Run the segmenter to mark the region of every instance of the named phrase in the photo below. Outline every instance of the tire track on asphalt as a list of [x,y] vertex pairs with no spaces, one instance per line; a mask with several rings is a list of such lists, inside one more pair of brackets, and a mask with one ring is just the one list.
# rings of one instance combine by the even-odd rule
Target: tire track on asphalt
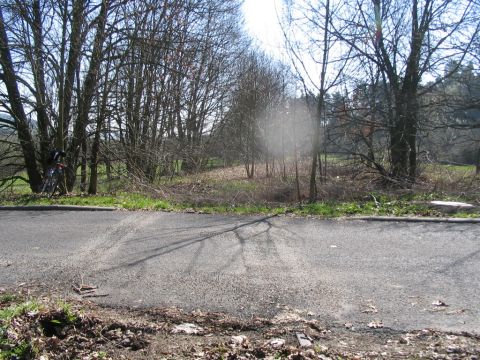
[[83,272],[83,274],[88,276],[97,275],[103,271],[107,267],[111,265],[114,260],[115,256],[121,249],[125,242],[132,239],[132,237],[142,229],[146,227],[157,218],[153,214],[141,213],[132,213],[123,219],[116,223],[107,227],[104,233],[94,236],[91,240],[88,245],[80,249],[78,253],[72,260]]
[[280,291],[285,292],[277,299],[282,302],[277,305],[278,310],[277,317],[303,317],[308,318],[307,314],[320,317],[325,321],[334,321],[339,304],[333,304],[331,311],[319,313],[318,309],[324,309],[328,302],[328,298],[341,298],[341,292],[329,284],[328,275],[320,273],[310,263],[308,246],[317,246],[325,249],[328,243],[321,237],[323,224],[318,222],[318,241],[308,244],[302,233],[293,231],[289,226],[288,219],[278,218],[272,222],[270,234],[271,238],[270,242],[275,246],[275,253],[277,264],[281,264],[281,271],[274,271],[284,275],[278,278],[273,276],[274,281],[287,282],[291,286],[273,285]]

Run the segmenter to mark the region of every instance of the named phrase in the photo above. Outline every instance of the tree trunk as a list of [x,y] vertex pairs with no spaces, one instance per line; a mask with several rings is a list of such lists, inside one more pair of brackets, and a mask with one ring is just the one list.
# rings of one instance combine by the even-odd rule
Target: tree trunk
[[[299,203],[301,200],[300,184],[299,177],[298,162],[297,141],[295,127],[294,125],[292,130],[293,132],[294,157],[295,173],[295,179],[297,194],[297,199]],[[293,107],[293,123],[296,124],[296,105],[294,102]]]
[[7,90],[11,110],[21,147],[29,180],[30,187],[33,192],[39,192],[42,184],[42,178],[37,166],[36,160],[34,143],[23,106],[16,78],[4,23],[2,8],[0,6],[0,60],[3,72],[4,83]]
[[317,107],[317,113],[314,122],[314,137],[312,147],[312,160],[310,172],[309,197],[309,202],[312,203],[317,200],[317,182],[316,184],[317,166],[321,175],[321,164],[320,133],[320,114],[322,113],[324,97],[323,93],[321,93]]
[[33,21],[32,26],[34,42],[34,53],[32,61],[33,75],[35,83],[36,92],[35,93],[39,140],[40,144],[40,160],[44,171],[46,171],[48,164],[48,160],[50,149],[50,142],[48,132],[49,119],[46,110],[47,103],[45,79],[45,69],[43,57],[43,44],[42,19],[40,9],[40,0],[34,0],[32,5],[33,17]]
[[100,145],[100,137],[102,128],[102,124],[105,122],[101,114],[97,120],[96,129],[93,142],[91,151],[90,166],[90,177],[88,190],[88,194],[93,195],[97,193],[98,171],[98,156]]
[[476,175],[480,175],[480,146],[477,151],[476,164],[475,163],[476,171]]
[[318,160],[317,152],[314,151],[317,146],[314,139],[314,143],[312,153],[312,160],[310,173],[309,194],[309,202],[312,203],[316,201],[317,199],[316,175],[317,167],[317,158]]
[[81,145],[81,175],[80,186],[80,190],[82,193],[86,191],[87,175],[87,142],[85,136],[84,138]]
[[417,156],[416,143],[418,116],[418,104],[416,87],[406,84],[402,92],[404,94],[398,96],[396,110],[396,118],[390,134],[392,171],[391,171],[393,178],[402,182],[414,183],[416,178],[417,164]]
[[391,176],[398,181],[411,183],[415,182],[417,167],[417,158],[416,141],[418,122],[418,101],[417,97],[418,89],[421,78],[421,72],[419,66],[422,55],[422,48],[425,37],[433,18],[431,1],[422,2],[423,11],[419,17],[419,0],[412,0],[411,19],[410,49],[406,61],[405,73],[402,80],[397,72],[395,58],[391,59],[384,43],[382,29],[381,9],[382,1],[374,0],[377,29],[377,56],[381,62],[382,70],[388,78],[395,104],[395,114],[390,129]]
[[417,94],[416,89],[412,89],[409,93],[408,100],[407,99],[408,107],[408,113],[407,119],[406,134],[409,147],[409,168],[408,179],[411,184],[415,183],[417,170],[417,143],[416,139],[417,137],[418,115],[418,105]]
[[314,126],[314,135],[312,151],[312,164],[310,178],[309,201],[311,204],[317,200],[316,175],[317,161],[320,160],[321,153],[320,144],[320,136],[321,120],[324,109],[325,93],[326,95],[325,85],[328,62],[329,46],[329,41],[330,9],[330,1],[327,0],[325,6],[325,14],[323,46],[322,67],[320,77],[320,90],[316,110],[316,114]]
[[391,176],[395,179],[401,180],[406,178],[408,173],[408,151],[409,147],[405,134],[403,119],[400,119],[394,124],[390,130],[390,144],[391,166]]
[[70,120],[70,114],[75,76],[78,66],[81,52],[82,34],[81,30],[84,19],[84,14],[85,0],[74,0],[72,18],[72,24],[70,45],[67,63],[67,67],[64,82],[60,87],[59,92],[59,115],[56,144],[57,148],[61,149],[65,149],[65,140],[67,137],[68,128]]
[[[102,100],[100,106],[99,113],[97,118],[94,138],[91,151],[90,164],[90,177],[89,181],[88,194],[93,195],[97,193],[98,175],[98,157],[100,146],[101,135],[103,127],[105,123],[107,107],[107,102],[108,94],[110,89],[108,79],[111,61],[110,56],[106,66],[104,77],[104,81],[102,95]],[[109,161],[106,161],[108,171],[107,177],[110,181],[110,166]]]
[[300,203],[301,199],[300,184],[299,178],[298,161],[298,159],[296,145],[296,141],[295,144],[294,154],[295,170],[295,180],[297,195],[297,199]]
[[[103,43],[105,39],[105,30],[107,18],[107,13],[110,6],[110,0],[104,0],[101,5],[100,12],[97,18],[97,28],[94,40],[91,59],[81,95],[79,101],[78,115],[75,124],[70,146],[70,152],[68,155],[68,166],[72,169],[76,169],[81,144],[84,140],[85,136],[85,128],[88,122],[88,118],[92,103],[94,94],[97,86],[99,69],[102,58]],[[68,191],[72,191],[75,181],[75,176],[70,176],[67,180]]]
[[253,151],[253,149],[251,154],[248,153],[249,150],[247,148],[247,153],[245,161],[245,165],[247,176],[247,178],[251,179],[254,177],[255,167],[255,155]]

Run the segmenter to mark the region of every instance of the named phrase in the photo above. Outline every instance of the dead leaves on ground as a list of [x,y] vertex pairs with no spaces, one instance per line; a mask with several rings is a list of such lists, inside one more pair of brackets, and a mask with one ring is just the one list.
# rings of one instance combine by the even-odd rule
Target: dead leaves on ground
[[[451,359],[469,357],[480,352],[480,337],[467,334],[449,334],[428,330],[405,333],[382,329],[383,324],[379,321],[373,321],[368,326],[376,331],[365,331],[366,326],[355,330],[350,322],[338,327],[326,328],[315,319],[296,312],[296,316],[288,317],[284,308],[283,315],[271,320],[256,318],[241,320],[224,314],[195,311],[189,313],[175,308],[140,310],[118,309],[107,309],[86,301],[62,303],[50,296],[40,297],[41,305],[38,311],[29,311],[18,315],[8,326],[8,336],[18,342],[27,341],[33,344],[37,350],[36,358],[43,359],[137,359],[154,358],[171,359],[245,359],[268,358],[299,359],[370,358],[408,358],[417,357]],[[26,299],[22,295],[0,303],[0,311]],[[301,340],[308,340],[308,346],[302,347]],[[373,306],[366,309],[374,310]]]

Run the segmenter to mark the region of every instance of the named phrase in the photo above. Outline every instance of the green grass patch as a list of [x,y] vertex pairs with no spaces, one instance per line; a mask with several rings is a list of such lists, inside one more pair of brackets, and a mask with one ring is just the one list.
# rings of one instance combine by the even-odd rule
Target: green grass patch
[[9,294],[2,294],[0,298],[0,305],[5,307],[0,308],[0,359],[20,359],[35,358],[35,347],[29,342],[25,340],[13,342],[8,336],[8,331],[13,320],[17,317],[33,312],[37,312],[41,309],[41,305],[35,301],[28,301],[22,302],[20,298],[15,295]]
[[33,345],[26,341],[22,341],[17,344],[11,344],[7,341],[3,339],[0,333],[0,347],[7,349],[0,352],[0,359],[3,360],[31,359],[35,358],[36,351]]
[[338,210],[334,205],[330,203],[319,202],[317,203],[307,204],[299,207],[293,211],[298,215],[317,215],[327,217],[332,217],[339,216],[340,212]]
[[35,196],[31,195],[19,196],[1,201],[2,205],[68,205],[87,206],[110,207],[114,207],[119,209],[136,210],[172,210],[173,206],[166,201],[149,197],[141,194],[136,194],[123,193],[116,195],[95,195],[89,196],[85,195],[71,196],[64,196],[51,198]]
[[19,301],[19,296],[7,293],[5,294],[0,295],[0,305],[7,304]]
[[[1,188],[3,194],[15,194],[20,195],[31,194],[31,191],[29,183],[21,179],[16,179],[11,181],[7,181],[4,188]],[[26,172],[23,172],[17,175],[21,176],[25,178],[28,178]]]
[[265,214],[276,215],[285,213],[288,209],[284,207],[276,207],[265,205],[213,205],[211,206],[194,206],[186,207],[182,206],[182,208],[187,209],[192,209],[199,212],[206,213],[217,213],[245,215],[254,215]]
[[379,202],[383,202],[398,201],[406,203],[407,202],[419,202],[442,201],[469,202],[477,203],[480,199],[478,193],[464,194],[452,194],[441,192],[431,192],[429,193],[415,193],[407,194],[397,197],[390,197],[383,195],[377,197],[377,194],[372,194]]
[[[410,195],[397,199],[391,199],[383,195],[375,197],[375,201],[345,202],[341,203],[333,202],[318,202],[310,204],[275,206],[264,204],[243,204],[233,205],[229,204],[211,205],[174,204],[164,200],[152,198],[142,194],[133,194],[124,193],[116,195],[76,196],[69,196],[53,198],[30,196],[22,196],[1,202],[5,205],[66,205],[112,207],[129,210],[174,211],[193,211],[205,213],[228,213],[242,215],[267,214],[284,214],[290,212],[301,216],[312,215],[330,218],[345,216],[367,216],[371,215],[388,216],[446,216],[420,202],[427,202],[434,199],[449,200],[455,201],[462,200],[456,197],[446,197],[426,195]],[[451,217],[468,218],[480,217],[480,212],[458,212],[447,216]]]
[[[58,301],[58,305],[63,313],[65,317],[65,320],[67,324],[71,324],[75,323],[78,319],[77,315],[75,313],[72,308],[72,307],[69,303],[62,301]],[[59,325],[62,323],[58,320],[57,320]]]
[[[444,214],[428,206],[428,202],[434,200],[457,201],[468,201],[464,197],[451,195],[437,194],[409,194],[394,198],[384,194],[372,194],[361,201],[343,202],[318,202],[311,204],[286,204],[282,206],[267,204],[203,204],[175,203],[138,193],[121,193],[114,195],[109,194],[90,196],[86,195],[68,196],[63,196],[51,198],[34,195],[19,195],[8,198],[0,198],[0,204],[5,205],[66,205],[111,207],[128,210],[173,211],[193,211],[205,213],[227,213],[243,215],[266,214],[278,214],[293,213],[301,216],[312,215],[329,218],[345,216],[367,216],[371,215],[388,216],[429,216],[436,217],[443,216],[465,218],[480,217],[480,212],[460,212],[452,214]],[[237,181],[232,188],[231,184],[224,185],[230,189],[240,188],[244,190],[249,186],[257,186],[248,182]]]
[[428,171],[443,171],[456,172],[462,174],[473,172],[475,172],[475,165],[460,165],[440,164],[425,164],[427,165],[422,165],[423,168]]
[[13,304],[5,308],[0,310],[0,321],[7,324],[14,318],[21,315],[31,312],[37,311],[41,308],[38,302],[32,301],[26,301],[28,302],[23,302],[19,304]]
[[299,215],[315,215],[330,218],[344,216],[375,216],[373,215],[382,216],[440,216],[441,214],[436,210],[422,204],[417,204],[401,200],[393,200],[380,202],[378,201],[336,203],[330,202],[321,202],[299,206],[293,212]]

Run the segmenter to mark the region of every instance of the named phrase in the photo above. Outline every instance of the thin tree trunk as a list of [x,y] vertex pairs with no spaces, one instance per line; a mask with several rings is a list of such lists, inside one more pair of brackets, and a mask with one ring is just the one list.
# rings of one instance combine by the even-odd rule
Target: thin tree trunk
[[70,120],[70,114],[75,76],[78,66],[81,52],[82,32],[81,30],[84,18],[84,14],[85,0],[74,0],[73,7],[71,36],[70,45],[64,84],[62,86],[59,92],[59,115],[56,145],[58,149],[65,149],[65,140],[67,137],[68,128]]
[[297,199],[300,203],[301,199],[300,184],[299,177],[298,162],[297,145],[295,135],[294,136],[294,155],[295,175],[295,179],[297,194]]
[[299,203],[301,200],[300,183],[299,179],[298,160],[297,145],[296,130],[295,132],[296,124],[296,105],[294,102],[293,107],[293,121],[294,125],[292,131],[293,131],[294,151],[294,155],[295,175],[295,179],[297,194],[297,199]]
[[328,35],[329,37],[330,11],[330,1],[327,0],[325,6],[325,16],[323,46],[322,68],[320,78],[320,88],[315,120],[314,131],[314,136],[312,152],[312,164],[310,178],[309,202],[314,203],[317,199],[316,176],[317,160],[320,160],[320,134],[321,116],[324,110],[325,92],[325,81],[328,63],[329,45]]
[[[110,67],[110,56],[106,66],[104,77],[104,84],[102,97],[102,101],[100,105],[99,113],[97,118],[94,138],[91,151],[90,164],[90,177],[89,182],[88,193],[93,195],[97,193],[98,175],[98,157],[100,146],[101,134],[103,127],[105,123],[107,106],[107,101],[109,89],[109,85],[108,78]],[[107,178],[109,178],[110,170],[109,168]]]
[[82,193],[86,191],[87,177],[87,142],[85,136],[84,138],[81,145],[81,173],[80,190]]
[[50,148],[50,143],[48,133],[48,129],[49,121],[46,109],[47,104],[45,78],[45,70],[43,56],[43,44],[42,19],[40,9],[40,0],[34,0],[32,4],[33,18],[33,22],[32,26],[34,42],[34,52],[32,62],[33,74],[36,87],[36,104],[38,128],[40,147],[40,160],[44,171],[46,171],[48,164],[48,160]]
[[416,178],[417,166],[417,144],[416,139],[417,135],[418,113],[418,105],[416,89],[409,92],[409,98],[408,102],[409,106],[409,110],[407,119],[406,132],[407,137],[409,146],[409,179],[410,183],[414,183]]
[[480,175],[480,146],[477,151],[476,164],[475,163],[476,171],[476,175]]
[[284,128],[284,124],[282,124],[282,166],[282,179],[285,181],[287,179],[286,168],[285,149],[285,139]]
[[318,170],[320,183],[322,183],[322,185],[324,181],[323,178],[323,170],[321,152],[319,151],[317,155],[318,157]]
[[316,176],[317,166],[318,152],[314,151],[317,149],[318,145],[316,144],[317,140],[314,140],[314,142],[312,154],[312,159],[310,176],[309,191],[309,202],[312,203],[316,201],[317,199],[317,195]]
[[102,127],[102,125],[104,122],[103,114],[99,114],[96,125],[96,129],[93,142],[91,151],[90,166],[90,177],[88,190],[88,194],[92,194],[92,195],[97,193],[98,173],[98,156],[100,145],[100,138]]
[[107,182],[109,185],[112,180],[112,166],[110,156],[109,158],[110,153],[109,148],[110,150],[110,136],[111,132],[110,123],[108,120],[107,125],[107,130],[104,136],[104,140],[106,145],[106,149],[104,156],[103,156],[106,169],[106,172]]

